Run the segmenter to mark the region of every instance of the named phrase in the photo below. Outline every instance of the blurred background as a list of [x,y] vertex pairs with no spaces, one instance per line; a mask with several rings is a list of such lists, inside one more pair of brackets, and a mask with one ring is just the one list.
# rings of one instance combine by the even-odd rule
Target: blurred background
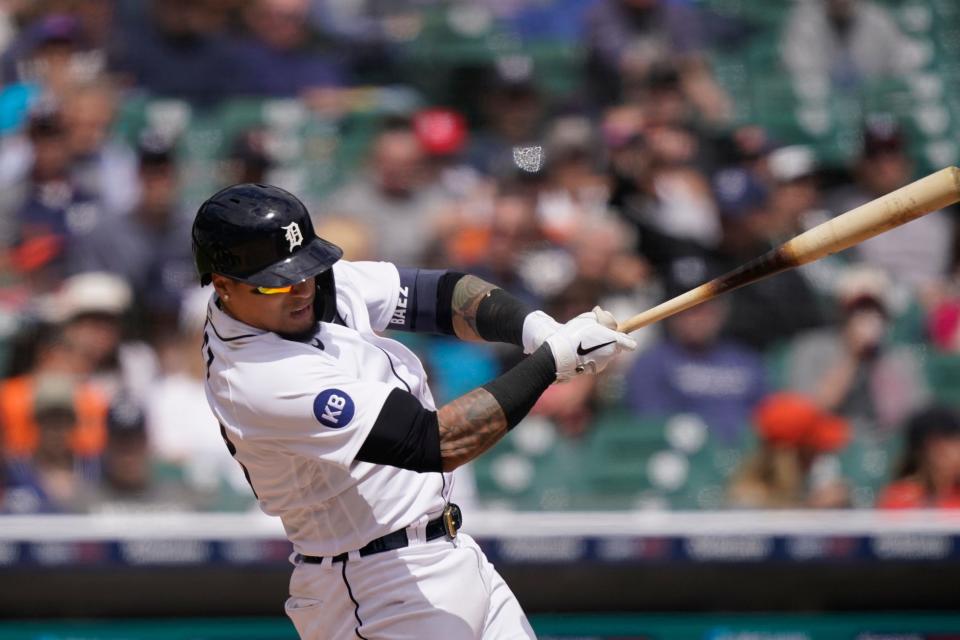
[[[319,234],[345,248],[345,258],[468,271],[498,284],[563,321],[599,303],[623,319],[740,264],[799,232],[960,159],[960,2],[944,0],[0,0],[0,638],[292,638],[294,629],[281,617],[290,550],[277,523],[262,515],[205,402],[200,349],[207,297],[194,274],[188,231],[198,204],[219,187],[242,181],[268,181],[293,191],[308,203]],[[519,429],[457,476],[465,522],[512,584],[544,638],[960,638],[956,577],[960,568],[960,227],[950,207],[839,254],[713,300],[635,334],[642,346],[603,375],[550,388]],[[518,360],[518,349],[399,333],[427,365],[438,404],[482,384]]]

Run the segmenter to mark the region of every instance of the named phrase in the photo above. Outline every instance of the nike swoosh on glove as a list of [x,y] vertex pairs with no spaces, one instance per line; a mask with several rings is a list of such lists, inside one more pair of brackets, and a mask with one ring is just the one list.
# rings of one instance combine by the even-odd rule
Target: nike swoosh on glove
[[546,340],[554,356],[557,370],[557,380],[561,382],[568,380],[581,373],[596,374],[604,370],[609,363],[622,351],[634,351],[638,345],[631,337],[615,330],[617,324],[612,315],[596,306],[592,311],[581,314],[568,322]]

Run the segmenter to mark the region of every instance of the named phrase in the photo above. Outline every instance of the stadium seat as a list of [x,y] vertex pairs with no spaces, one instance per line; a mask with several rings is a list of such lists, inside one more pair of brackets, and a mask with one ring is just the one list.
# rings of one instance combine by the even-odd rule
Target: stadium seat
[[955,406],[960,406],[960,356],[953,354],[946,354],[929,351],[924,361],[927,376],[932,392],[937,400]]

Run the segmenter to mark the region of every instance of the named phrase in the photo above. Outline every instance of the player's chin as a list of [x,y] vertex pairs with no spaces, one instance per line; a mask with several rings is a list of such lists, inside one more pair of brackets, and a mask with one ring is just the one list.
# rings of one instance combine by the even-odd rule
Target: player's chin
[[287,323],[292,331],[302,331],[311,327],[315,322],[315,316],[312,301],[304,306],[289,311],[287,315]]

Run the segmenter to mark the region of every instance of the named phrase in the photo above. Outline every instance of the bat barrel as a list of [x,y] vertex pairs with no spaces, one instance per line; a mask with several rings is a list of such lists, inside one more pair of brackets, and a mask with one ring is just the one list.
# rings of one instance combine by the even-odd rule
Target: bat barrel
[[619,331],[628,333],[673,315],[726,292],[848,248],[862,241],[956,202],[960,199],[960,168],[947,167],[823,223],[799,235],[776,248],[731,271],[631,318],[618,326]]
[[960,200],[960,170],[956,167],[947,167],[829,220],[791,239],[784,246],[795,258],[798,264],[805,264],[830,254],[846,249],[872,237],[954,203]]

